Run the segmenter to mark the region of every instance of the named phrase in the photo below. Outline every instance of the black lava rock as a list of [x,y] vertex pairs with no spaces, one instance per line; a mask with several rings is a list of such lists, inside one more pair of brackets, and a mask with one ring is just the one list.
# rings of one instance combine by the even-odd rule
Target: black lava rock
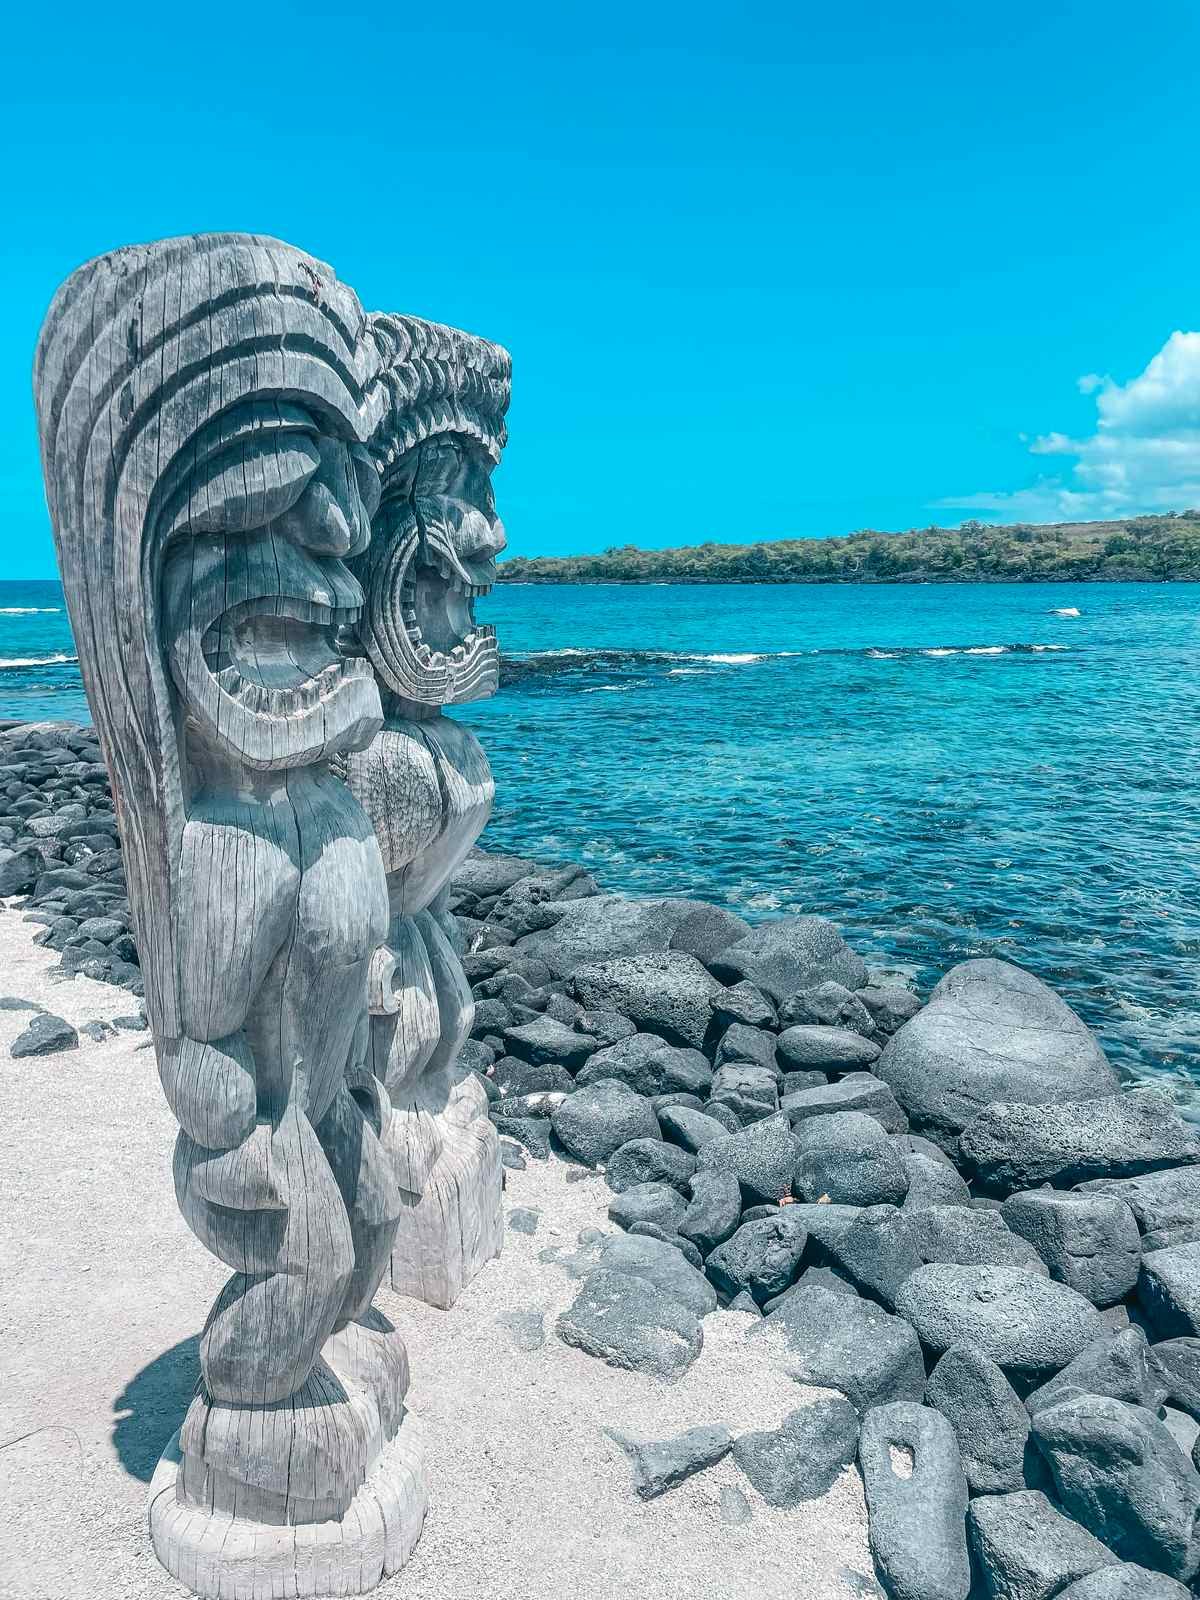
[[[893,1600],[965,1600],[972,1584],[965,1525],[969,1492],[953,1428],[938,1412],[912,1402],[897,1402],[868,1409],[863,1417],[858,1452],[868,1510],[868,1538],[878,1572]],[[897,1470],[898,1460],[907,1470]]]

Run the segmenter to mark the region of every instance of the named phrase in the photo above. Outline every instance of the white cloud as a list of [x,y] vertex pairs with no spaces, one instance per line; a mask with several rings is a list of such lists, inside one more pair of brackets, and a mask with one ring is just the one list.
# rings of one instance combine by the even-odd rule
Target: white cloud
[[1015,521],[1083,520],[1200,506],[1200,332],[1176,331],[1139,376],[1124,385],[1091,373],[1079,379],[1080,392],[1096,395],[1097,417],[1095,433],[1078,440],[1056,432],[1034,439],[1028,446],[1034,455],[1072,457],[1073,463],[1061,473],[1039,477],[1032,486],[1014,491],[969,494],[936,502],[939,507],[998,512]]

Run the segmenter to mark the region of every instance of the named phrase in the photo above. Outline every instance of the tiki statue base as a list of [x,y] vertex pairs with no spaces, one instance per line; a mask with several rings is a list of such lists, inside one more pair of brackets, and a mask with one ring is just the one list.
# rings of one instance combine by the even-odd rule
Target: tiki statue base
[[427,1506],[420,1424],[402,1407],[408,1364],[400,1339],[389,1329],[352,1325],[328,1341],[313,1376],[301,1391],[276,1407],[227,1407],[211,1400],[201,1388],[159,1462],[150,1487],[149,1522],[152,1545],[161,1564],[193,1593],[209,1600],[303,1600],[364,1594],[404,1565],[419,1539]]

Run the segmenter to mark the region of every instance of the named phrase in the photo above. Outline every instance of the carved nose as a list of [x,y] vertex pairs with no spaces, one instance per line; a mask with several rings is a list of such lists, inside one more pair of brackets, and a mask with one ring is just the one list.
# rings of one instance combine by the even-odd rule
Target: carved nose
[[503,524],[499,518],[489,518],[476,508],[471,508],[462,521],[460,535],[462,557],[468,560],[491,559],[506,547],[506,539]]
[[317,554],[341,557],[346,555],[355,541],[350,525],[338,501],[325,484],[313,480],[295,505],[279,519],[277,526],[293,542]]

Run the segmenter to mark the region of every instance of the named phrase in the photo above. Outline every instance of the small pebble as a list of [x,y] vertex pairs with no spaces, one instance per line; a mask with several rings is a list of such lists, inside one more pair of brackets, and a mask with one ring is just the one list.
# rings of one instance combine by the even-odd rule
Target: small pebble
[[751,1520],[752,1510],[749,1500],[739,1489],[729,1485],[721,1487],[718,1510],[721,1522],[729,1526],[741,1525]]

